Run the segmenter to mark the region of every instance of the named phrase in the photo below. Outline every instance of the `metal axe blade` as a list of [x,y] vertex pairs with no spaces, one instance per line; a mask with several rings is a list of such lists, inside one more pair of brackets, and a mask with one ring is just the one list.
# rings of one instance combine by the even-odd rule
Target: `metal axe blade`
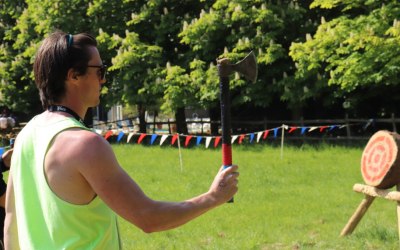
[[254,53],[251,51],[246,57],[237,63],[233,65],[232,64],[232,69],[237,72],[238,72],[243,75],[246,79],[255,83],[257,79],[258,72],[257,61]]
[[257,61],[254,53],[251,51],[247,56],[240,61],[235,64],[230,64],[228,59],[224,58],[220,60],[218,60],[218,65],[220,65],[219,70],[219,76],[222,77],[229,77],[230,74],[235,71],[241,74],[248,80],[253,82],[254,83],[256,81],[258,73]]

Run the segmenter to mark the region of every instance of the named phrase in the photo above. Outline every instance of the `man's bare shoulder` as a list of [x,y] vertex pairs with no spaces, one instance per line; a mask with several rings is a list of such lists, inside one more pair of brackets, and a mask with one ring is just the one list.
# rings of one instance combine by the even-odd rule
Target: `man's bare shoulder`
[[55,147],[55,150],[59,151],[66,157],[82,162],[91,162],[100,160],[113,154],[111,147],[108,142],[104,138],[97,134],[91,131],[80,129],[70,129],[64,131],[57,135],[55,139],[52,147]]

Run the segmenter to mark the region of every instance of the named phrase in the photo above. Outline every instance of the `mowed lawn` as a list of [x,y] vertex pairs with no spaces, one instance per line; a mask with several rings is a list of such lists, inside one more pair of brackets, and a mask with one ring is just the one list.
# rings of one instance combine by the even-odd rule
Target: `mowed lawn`
[[[319,146],[285,147],[282,159],[280,148],[264,145],[234,146],[233,153],[234,162],[240,167],[239,193],[235,196],[235,204],[226,204],[215,209],[179,228],[164,232],[147,234],[122,219],[119,220],[124,249],[350,249],[399,249],[396,208],[396,202],[380,199],[376,199],[352,235],[347,237],[339,237],[340,232],[363,198],[362,194],[356,193],[351,189],[355,183],[363,183],[360,171],[360,161],[363,149],[323,145]],[[180,163],[178,149],[167,146],[145,146],[131,144],[129,145],[112,145],[120,163],[150,198],[169,201],[180,201],[207,191],[221,163],[221,149],[206,149],[202,146],[189,149],[182,148],[182,167]]]

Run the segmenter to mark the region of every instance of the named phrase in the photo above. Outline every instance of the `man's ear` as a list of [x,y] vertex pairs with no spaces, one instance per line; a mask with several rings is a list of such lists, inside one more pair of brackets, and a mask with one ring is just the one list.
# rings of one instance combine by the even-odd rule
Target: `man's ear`
[[73,70],[75,69],[70,68],[67,73],[67,80],[76,80],[78,79],[78,75],[76,71]]

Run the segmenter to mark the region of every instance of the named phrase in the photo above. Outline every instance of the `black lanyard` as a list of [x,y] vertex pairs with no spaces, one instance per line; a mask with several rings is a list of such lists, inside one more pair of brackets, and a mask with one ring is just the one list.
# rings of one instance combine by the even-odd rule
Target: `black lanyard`
[[48,107],[48,111],[51,112],[63,112],[67,113],[71,115],[78,121],[86,127],[87,127],[83,119],[75,112],[69,108],[65,106],[59,105],[51,105]]

